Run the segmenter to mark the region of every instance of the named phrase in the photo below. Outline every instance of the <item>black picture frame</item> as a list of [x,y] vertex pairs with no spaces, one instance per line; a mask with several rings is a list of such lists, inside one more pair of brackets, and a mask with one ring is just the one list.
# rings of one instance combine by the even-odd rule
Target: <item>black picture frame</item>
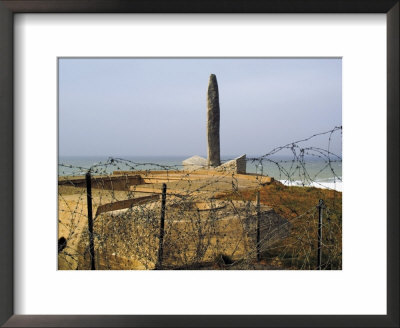
[[[2,152],[0,160],[0,323],[6,327],[154,327],[162,326],[193,327],[203,326],[251,327],[399,327],[399,171],[399,44],[399,15],[400,7],[399,0],[204,0],[38,0],[0,0],[0,148]],[[385,13],[387,17],[387,315],[293,315],[289,316],[275,315],[234,316],[216,315],[210,316],[148,315],[117,316],[85,315],[14,315],[13,280],[13,209],[14,205],[13,184],[14,168],[13,157],[14,149],[13,138],[13,19],[15,13]]]

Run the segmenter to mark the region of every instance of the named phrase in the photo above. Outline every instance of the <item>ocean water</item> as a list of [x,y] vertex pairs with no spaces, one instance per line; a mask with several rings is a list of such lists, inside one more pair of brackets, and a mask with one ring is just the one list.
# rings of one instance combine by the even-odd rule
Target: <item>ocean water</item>
[[[342,191],[342,161],[327,161],[313,158],[309,158],[299,161],[289,156],[283,156],[269,157],[261,160],[258,156],[248,156],[246,169],[248,173],[252,173],[265,175],[273,177],[278,180],[287,185],[306,186],[313,186],[319,188],[328,188]],[[90,169],[96,174],[109,174],[116,170],[183,170],[182,161],[191,156],[124,156],[118,157],[96,156],[60,156],[58,171],[60,176],[73,175],[83,175]],[[235,158],[236,156],[223,156],[221,159],[222,162]]]

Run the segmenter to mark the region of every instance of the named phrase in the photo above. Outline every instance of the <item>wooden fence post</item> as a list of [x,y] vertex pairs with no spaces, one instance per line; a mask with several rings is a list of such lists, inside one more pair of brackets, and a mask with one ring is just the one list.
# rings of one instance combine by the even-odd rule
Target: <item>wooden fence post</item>
[[95,260],[94,247],[93,226],[92,205],[92,199],[91,178],[91,174],[89,170],[86,174],[87,199],[88,222],[89,240],[89,250],[91,261],[91,270],[95,270]]
[[260,261],[261,259],[261,254],[260,235],[260,223],[261,219],[260,204],[260,191],[257,191],[256,205],[257,217],[256,244],[257,257],[257,261]]
[[156,269],[162,269],[163,249],[164,232],[165,218],[165,213],[166,195],[166,191],[167,187],[165,183],[163,183],[162,190],[161,212],[160,226],[159,241],[158,257],[156,267]]
[[322,260],[322,224],[323,214],[323,210],[325,207],[324,202],[321,198],[317,207],[319,212],[318,223],[318,245],[317,264],[317,269],[320,270],[321,270]]

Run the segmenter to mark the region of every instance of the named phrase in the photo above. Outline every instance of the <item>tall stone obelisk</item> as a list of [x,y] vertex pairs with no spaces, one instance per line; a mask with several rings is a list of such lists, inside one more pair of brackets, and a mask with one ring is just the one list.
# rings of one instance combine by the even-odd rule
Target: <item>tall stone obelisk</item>
[[215,75],[211,73],[209,80],[207,98],[207,126],[208,148],[208,166],[212,167],[216,167],[220,165],[220,138],[219,134],[220,126],[220,117],[219,96],[217,80]]

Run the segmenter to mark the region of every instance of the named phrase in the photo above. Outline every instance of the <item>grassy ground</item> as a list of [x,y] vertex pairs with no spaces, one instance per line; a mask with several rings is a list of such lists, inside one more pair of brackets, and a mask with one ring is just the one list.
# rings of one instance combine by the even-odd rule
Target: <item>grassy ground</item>
[[259,189],[260,193],[260,202],[271,207],[280,215],[290,220],[291,224],[291,236],[278,244],[263,250],[263,258],[267,263],[285,269],[315,269],[317,265],[318,210],[317,206],[320,199],[324,200],[326,207],[323,211],[322,250],[322,268],[327,269],[340,270],[342,266],[342,193],[337,191],[310,187],[288,187],[278,182],[274,182],[269,185],[263,186],[258,189],[250,189],[239,191],[218,194],[218,198],[227,199],[239,199],[254,200]]

